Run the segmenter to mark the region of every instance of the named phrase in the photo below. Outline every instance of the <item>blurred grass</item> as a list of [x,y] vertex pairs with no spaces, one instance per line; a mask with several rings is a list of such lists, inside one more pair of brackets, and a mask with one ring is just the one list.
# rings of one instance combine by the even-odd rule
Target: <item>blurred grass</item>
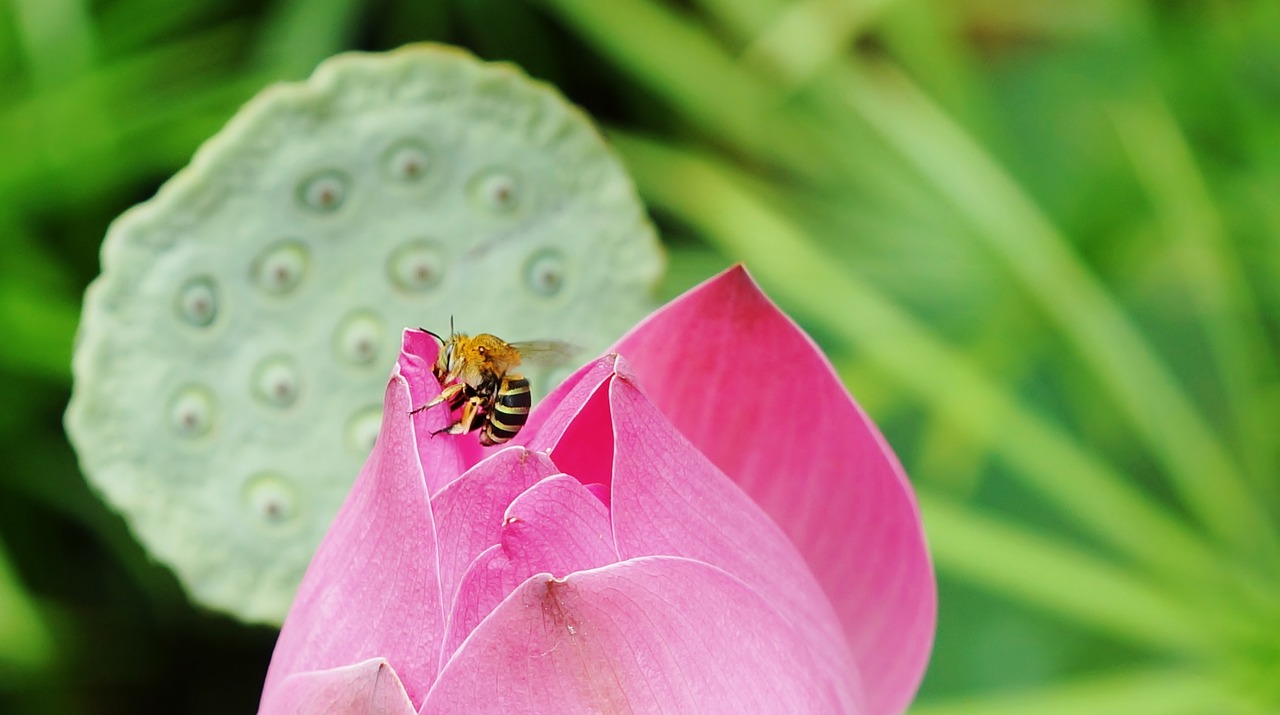
[[55,657],[53,646],[53,636],[30,596],[18,581],[4,549],[0,544],[0,683],[10,678],[16,679],[26,674],[48,668]]
[[938,648],[917,709],[920,713],[1263,713],[1280,707],[1278,510],[1280,225],[1280,4],[1269,2],[905,0],[561,0],[337,1],[215,2],[15,0],[0,3],[0,393],[0,445],[12,467],[0,472],[0,601],[0,672],[0,712],[251,711],[273,635],[194,611],[83,484],[60,429],[80,293],[97,271],[97,248],[111,218],[156,188],[257,89],[275,79],[304,77],[319,59],[346,48],[385,49],[412,40],[446,40],[525,65],[604,121],[662,227],[672,254],[664,298],[739,259],[822,342],[853,391],[883,426],[920,489],[943,588]]

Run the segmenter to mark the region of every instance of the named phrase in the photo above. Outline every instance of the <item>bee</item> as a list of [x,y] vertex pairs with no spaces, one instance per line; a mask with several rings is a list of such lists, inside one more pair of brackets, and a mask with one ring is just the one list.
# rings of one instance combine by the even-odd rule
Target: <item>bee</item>
[[426,404],[413,410],[411,414],[446,402],[452,411],[462,410],[455,423],[433,433],[464,434],[480,429],[479,443],[484,446],[502,444],[513,438],[525,424],[532,403],[529,380],[514,370],[526,359],[545,365],[560,364],[574,352],[573,346],[560,341],[546,340],[508,343],[491,334],[478,334],[473,337],[451,331],[448,340],[424,328],[418,328],[440,342],[441,348],[432,372],[443,387],[441,394]]

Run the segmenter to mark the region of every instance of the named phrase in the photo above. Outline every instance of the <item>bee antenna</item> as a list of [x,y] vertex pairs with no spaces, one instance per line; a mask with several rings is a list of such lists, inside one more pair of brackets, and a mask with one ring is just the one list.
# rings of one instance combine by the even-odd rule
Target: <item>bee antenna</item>
[[422,332],[423,332],[433,337],[443,345],[446,341],[439,335],[432,331],[422,327],[417,328]]
[[451,314],[450,319],[450,331],[451,337],[456,334],[454,327],[454,318]]

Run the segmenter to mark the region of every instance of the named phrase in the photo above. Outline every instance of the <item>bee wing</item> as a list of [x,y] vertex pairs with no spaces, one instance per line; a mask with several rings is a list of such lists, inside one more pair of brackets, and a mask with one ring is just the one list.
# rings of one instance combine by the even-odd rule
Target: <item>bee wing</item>
[[563,341],[555,340],[535,340],[531,341],[516,342],[509,344],[520,352],[522,363],[543,367],[554,367],[566,364],[580,350],[577,346]]

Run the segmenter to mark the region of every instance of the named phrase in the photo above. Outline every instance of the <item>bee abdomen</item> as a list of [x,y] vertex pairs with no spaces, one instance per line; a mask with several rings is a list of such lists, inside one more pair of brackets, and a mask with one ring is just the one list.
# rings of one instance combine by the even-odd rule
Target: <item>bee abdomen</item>
[[504,377],[500,385],[493,406],[480,437],[481,445],[488,446],[505,443],[515,436],[526,422],[531,405],[531,394],[528,380],[522,377]]

